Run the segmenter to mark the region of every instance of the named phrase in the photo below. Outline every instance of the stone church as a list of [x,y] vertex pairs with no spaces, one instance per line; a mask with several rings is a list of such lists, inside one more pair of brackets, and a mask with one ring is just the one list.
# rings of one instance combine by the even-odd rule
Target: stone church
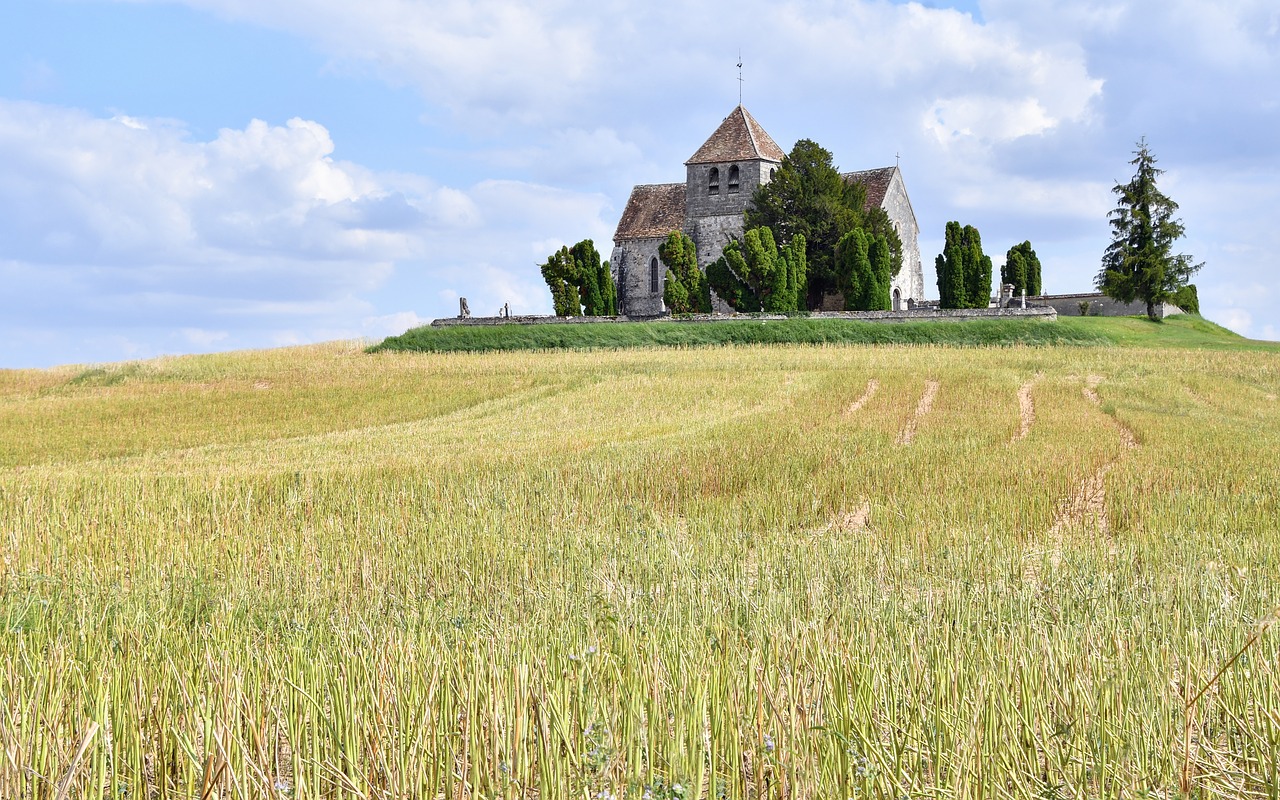
[[[744,213],[756,188],[770,180],[786,154],[743,106],[739,104],[686,163],[685,183],[634,186],[617,228],[610,263],[618,289],[620,313],[633,317],[656,316],[664,313],[663,285],[666,268],[658,259],[658,248],[671,232],[682,231],[696,244],[699,265],[703,270],[721,256],[724,246],[744,233]],[[919,228],[898,166],[843,174],[844,180],[860,182],[866,187],[867,207],[883,207],[895,226],[902,242],[902,269],[890,288],[894,309],[905,308],[908,299],[921,300],[925,294],[918,244]],[[842,298],[830,295],[824,303],[824,310],[843,310]],[[731,310],[720,299],[714,298],[717,311]]]

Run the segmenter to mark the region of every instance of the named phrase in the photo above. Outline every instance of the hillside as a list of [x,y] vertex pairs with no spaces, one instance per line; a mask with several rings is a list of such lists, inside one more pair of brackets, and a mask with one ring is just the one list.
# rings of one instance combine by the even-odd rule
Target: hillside
[[607,349],[766,344],[876,344],[974,346],[1039,346],[1056,345],[1170,347],[1222,349],[1276,349],[1280,345],[1252,341],[1196,316],[1178,315],[1156,324],[1143,318],[1063,317],[1054,322],[1015,319],[954,322],[925,321],[893,324],[831,319],[743,320],[689,324],[674,323],[558,324],[483,326],[421,327],[383,341],[370,351],[473,352],[500,350]]
[[782,345],[592,351],[366,354],[350,344],[189,357],[100,367],[0,373],[0,772],[15,796],[100,796],[174,796],[651,798],[1173,796],[1184,777],[1206,797],[1273,793],[1280,760],[1280,637],[1267,633],[1198,703],[1184,732],[1184,693],[1202,687],[1280,605],[1280,473],[1280,349],[1228,335],[1202,321],[1060,320],[1107,345],[824,347]]

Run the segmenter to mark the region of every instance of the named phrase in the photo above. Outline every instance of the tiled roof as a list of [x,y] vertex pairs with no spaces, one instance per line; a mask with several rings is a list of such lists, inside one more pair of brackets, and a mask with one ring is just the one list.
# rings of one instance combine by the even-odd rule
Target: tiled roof
[[854,182],[861,183],[866,189],[866,201],[864,209],[869,209],[882,206],[884,200],[895,173],[898,171],[896,166],[876,169],[845,173],[842,176],[846,182]]
[[687,165],[763,159],[780,162],[786,155],[743,106],[738,105],[712,135],[686,163]]
[[615,241],[665,236],[674,231],[681,230],[685,220],[686,187],[684,183],[634,186],[614,236]]

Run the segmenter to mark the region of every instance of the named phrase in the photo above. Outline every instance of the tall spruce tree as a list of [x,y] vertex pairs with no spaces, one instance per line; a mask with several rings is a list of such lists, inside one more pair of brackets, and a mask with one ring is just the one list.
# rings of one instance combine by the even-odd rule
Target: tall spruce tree
[[672,232],[664,243],[659,246],[659,258],[667,268],[664,286],[664,303],[672,314],[710,313],[712,309],[709,284],[705,275],[698,267],[696,248],[692,240],[681,232]]
[[1157,177],[1165,172],[1155,166],[1157,162],[1144,137],[1136,143],[1135,158],[1129,163],[1135,167],[1135,173],[1128,183],[1115,185],[1112,192],[1119,197],[1117,207],[1108,215],[1114,238],[1103,255],[1101,269],[1095,279],[1096,287],[1111,298],[1126,303],[1138,300],[1145,302],[1149,319],[1159,319],[1157,306],[1171,299],[1204,264],[1194,264],[1190,255],[1173,253],[1174,243],[1184,235],[1184,225],[1173,217],[1179,206],[1157,188]]

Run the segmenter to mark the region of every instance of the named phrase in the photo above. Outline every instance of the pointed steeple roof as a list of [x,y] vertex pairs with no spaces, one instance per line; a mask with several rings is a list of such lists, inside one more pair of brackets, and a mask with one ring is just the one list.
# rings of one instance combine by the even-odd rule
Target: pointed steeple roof
[[743,106],[738,105],[712,135],[685,164],[689,165],[735,161],[766,160],[780,162],[785,156],[784,152]]

